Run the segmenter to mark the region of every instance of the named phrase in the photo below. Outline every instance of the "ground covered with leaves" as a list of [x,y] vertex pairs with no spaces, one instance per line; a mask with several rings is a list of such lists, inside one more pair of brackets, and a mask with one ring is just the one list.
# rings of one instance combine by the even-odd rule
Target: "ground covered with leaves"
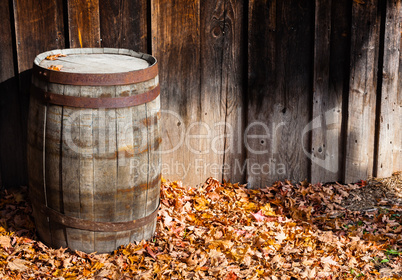
[[[264,189],[253,190],[239,184],[221,183],[211,177],[203,186],[196,188],[186,188],[179,182],[163,182],[161,189],[161,206],[159,211],[155,239],[121,247],[110,254],[88,254],[63,248],[57,249],[49,248],[36,239],[30,205],[26,198],[26,189],[2,191],[0,201],[0,279],[228,279],[399,279],[402,274],[402,209],[396,196],[389,198],[389,185],[378,179],[351,185],[331,184],[319,184],[280,182]],[[394,189],[401,187],[402,174],[395,174],[391,182],[396,182]],[[371,193],[383,189],[383,195]]]

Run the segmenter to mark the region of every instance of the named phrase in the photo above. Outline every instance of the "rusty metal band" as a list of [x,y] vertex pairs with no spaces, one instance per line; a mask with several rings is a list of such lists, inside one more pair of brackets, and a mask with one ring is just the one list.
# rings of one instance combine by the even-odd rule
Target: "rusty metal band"
[[158,67],[156,63],[146,68],[138,70],[121,73],[104,73],[100,74],[82,73],[74,73],[52,70],[41,67],[35,63],[33,66],[33,75],[44,81],[51,83],[55,83],[67,85],[92,86],[103,86],[124,85],[143,82],[155,78],[158,74]]
[[90,108],[94,109],[99,108],[125,108],[139,105],[147,103],[153,100],[159,96],[160,92],[160,87],[159,83],[156,87],[147,92],[131,96],[121,97],[104,97],[96,98],[86,97],[82,97],[63,95],[47,92],[37,87],[32,85],[31,89],[31,93],[34,97],[43,102],[56,105],[73,107],[78,108]]
[[40,208],[39,209],[42,214],[49,217],[50,221],[63,225],[70,228],[92,231],[97,232],[116,232],[134,230],[149,224],[157,217],[159,207],[159,203],[155,211],[149,215],[139,219],[131,221],[123,222],[98,222],[67,216],[55,210],[50,208],[43,204],[40,205],[34,205]]

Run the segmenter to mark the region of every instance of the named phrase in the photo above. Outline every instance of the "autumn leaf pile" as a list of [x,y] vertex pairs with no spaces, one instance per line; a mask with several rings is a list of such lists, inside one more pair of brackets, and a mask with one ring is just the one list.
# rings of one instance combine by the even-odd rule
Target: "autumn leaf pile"
[[3,192],[0,201],[0,279],[228,279],[396,279],[402,274],[401,251],[402,214],[400,207],[377,208],[370,211],[349,211],[340,206],[351,190],[364,187],[363,183],[359,185],[321,184],[312,185],[306,182],[294,185],[287,181],[259,190],[246,189],[243,185],[226,183],[222,184],[210,177],[205,184],[197,188],[186,188],[179,182],[163,182],[161,189],[161,205],[158,215],[156,234],[153,239],[122,247],[109,254],[88,254],[63,248],[51,249],[36,240],[29,203],[24,199],[25,191]]

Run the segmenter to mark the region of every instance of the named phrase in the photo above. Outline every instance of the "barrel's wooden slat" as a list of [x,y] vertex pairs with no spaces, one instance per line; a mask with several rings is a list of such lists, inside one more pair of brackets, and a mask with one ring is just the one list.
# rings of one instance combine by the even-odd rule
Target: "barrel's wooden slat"
[[[46,179],[46,190],[48,203],[48,207],[60,212],[64,213],[63,200],[63,192],[61,178],[61,165],[62,123],[63,107],[59,106],[49,105],[47,110],[46,129],[46,138],[45,145],[46,152],[45,157]],[[66,247],[67,245],[65,238],[65,231],[64,227],[56,223],[50,223],[51,228],[52,244],[55,248]],[[61,94],[64,92],[64,85],[56,84],[48,84],[48,91],[57,92]]]
[[[132,125],[133,121],[133,117],[131,113],[131,108],[122,108],[120,109],[116,109],[116,122],[117,133],[116,137],[117,141],[117,162],[118,166],[116,190],[116,199],[118,202],[115,209],[116,221],[128,221],[133,220],[132,209],[133,194],[132,190],[134,182],[133,172],[131,172],[131,161],[134,154],[132,143],[133,143],[133,130]],[[116,244],[117,246],[130,243],[131,231],[125,231],[116,233]],[[129,84],[124,86],[116,86],[116,97],[127,96],[132,95],[131,87]]]
[[[80,130],[80,109],[68,107],[64,107],[63,114],[63,125],[62,162],[62,180],[64,215],[80,218],[81,217],[80,204],[80,150],[79,144]],[[67,228],[66,230],[67,244],[70,248],[82,248],[81,232],[77,229]],[[81,91],[81,87],[65,85],[64,95],[79,96]]]
[[[145,105],[132,107],[133,129],[133,148],[135,155],[133,158],[131,170],[134,176],[132,208],[133,212],[133,219],[137,219],[146,216],[146,211],[145,207],[147,199],[147,188],[148,170],[146,166],[148,162],[147,131],[146,124],[146,110]],[[144,229],[142,228],[132,232],[131,241],[138,241],[143,239],[144,235]],[[132,86],[132,92],[139,93],[143,92],[143,85],[136,84]]]
[[[117,200],[116,199],[117,167],[116,140],[116,114],[115,110],[108,110],[98,109],[99,116],[94,123],[94,134],[98,141],[98,150],[94,160],[94,208],[101,209],[94,212],[94,221],[113,221],[116,217],[115,213]],[[115,248],[115,243],[116,233],[95,232],[95,251],[100,252],[106,252],[111,251],[111,248]],[[99,96],[112,97],[116,97],[116,87],[112,86],[100,87]]]
[[[80,155],[80,206],[81,218],[87,220],[93,220],[95,216],[96,208],[94,204],[94,154],[93,152],[94,148],[93,121],[95,117],[92,109],[80,109],[80,145],[82,148],[82,152]],[[83,230],[81,231],[82,239],[82,246],[85,251],[95,251],[95,236],[94,232]],[[80,96],[83,97],[88,97],[99,96],[101,91],[100,87],[82,86]]]
[[[44,178],[44,160],[43,156],[44,140],[44,123],[46,111],[46,106],[40,103],[32,97],[30,102],[28,134],[28,150],[29,174],[29,185],[32,202],[40,204],[46,204],[46,198],[45,191],[46,193]],[[37,230],[40,237],[45,243],[50,244],[51,242],[51,237],[47,217],[41,214],[34,203],[33,210],[33,214],[35,221]],[[33,78],[33,84],[44,89],[48,87],[40,81]]]
[[[160,113],[160,99],[158,96],[156,99],[146,104],[147,114],[148,141],[149,159],[149,165],[148,186],[146,206],[146,215],[151,214],[159,206],[159,202],[161,178],[161,161],[160,157],[161,145],[161,140]],[[144,239],[148,239],[151,238],[155,230],[156,223],[151,223],[144,227]]]

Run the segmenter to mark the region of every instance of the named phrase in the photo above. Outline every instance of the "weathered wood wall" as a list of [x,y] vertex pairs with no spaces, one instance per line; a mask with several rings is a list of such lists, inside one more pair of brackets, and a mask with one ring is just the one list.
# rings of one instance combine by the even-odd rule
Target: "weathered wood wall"
[[388,176],[395,171],[402,170],[402,71],[401,37],[402,5],[400,0],[335,1],[219,0],[140,0],[136,1],[122,0],[0,0],[0,11],[0,180],[4,186],[26,184],[26,129],[28,101],[32,61],[37,54],[54,48],[85,47],[117,47],[152,53],[159,61],[163,126],[163,177],[174,180],[183,179],[186,184],[198,184],[210,176],[231,181],[249,182],[251,187],[261,187],[279,179],[352,182],[372,176]]

